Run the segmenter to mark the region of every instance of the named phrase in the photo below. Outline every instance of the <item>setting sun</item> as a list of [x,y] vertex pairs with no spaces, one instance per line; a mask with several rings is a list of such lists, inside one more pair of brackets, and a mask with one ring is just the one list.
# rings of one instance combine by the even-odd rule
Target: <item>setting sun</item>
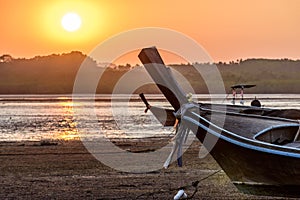
[[71,32],[75,31],[79,29],[81,25],[81,17],[76,13],[71,12],[67,13],[62,17],[61,24],[63,28],[67,31]]
[[[105,10],[105,3],[99,7],[97,3],[93,1],[65,1],[57,0],[42,7],[39,11],[41,17],[35,19],[39,22],[37,27],[42,31],[35,37],[42,37],[43,44],[53,52],[59,52],[61,53],[71,51],[78,49],[83,52],[86,53],[83,49],[90,49],[92,48],[107,35],[108,29],[103,28],[108,25],[104,19],[107,19],[109,16]],[[61,44],[58,47],[57,44]]]

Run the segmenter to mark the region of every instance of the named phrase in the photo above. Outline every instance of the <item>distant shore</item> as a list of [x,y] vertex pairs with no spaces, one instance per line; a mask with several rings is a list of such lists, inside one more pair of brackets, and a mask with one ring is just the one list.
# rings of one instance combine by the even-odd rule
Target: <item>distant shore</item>
[[[199,159],[198,155],[200,143],[196,140],[183,156],[184,164],[182,168],[177,167],[174,163],[167,169],[162,169],[154,172],[134,174],[117,171],[104,165],[93,157],[85,148],[80,140],[76,140],[62,141],[10,142],[0,142],[0,159],[1,163],[0,168],[1,179],[0,196],[1,199],[153,199],[172,199],[178,188],[183,184],[190,185],[195,181],[208,177],[208,178],[200,182],[198,190],[193,199],[270,199],[270,197],[261,197],[242,194],[234,187],[228,178],[211,156],[208,156],[203,159]],[[131,151],[136,151],[159,148],[165,141],[156,140],[154,141],[142,139],[133,141],[121,139],[113,142],[119,146]],[[190,195],[194,192],[194,188],[190,188],[185,191]]]
[[[19,59],[11,57],[0,62],[0,72],[1,76],[0,87],[0,94],[59,94],[72,93],[78,72],[83,63],[87,73],[82,74],[85,81],[79,85],[84,86],[79,89],[83,93],[94,93],[92,87],[96,87],[96,93],[111,94],[114,90],[116,85],[123,75],[130,71],[133,77],[148,78],[147,74],[141,65],[136,65],[132,66],[129,64],[123,65],[105,64],[101,65],[91,58],[77,51],[63,54],[54,54],[46,56],[39,56],[29,59]],[[251,93],[262,94],[267,93],[271,94],[286,93],[299,94],[300,74],[300,60],[280,59],[256,59],[252,59],[233,61],[229,63],[222,62],[214,63],[175,64],[169,65],[172,69],[180,73],[189,83],[192,86],[195,93],[203,94],[214,91],[208,91],[207,84],[216,84],[218,87],[224,85],[226,92],[229,92],[232,85],[241,84],[255,84],[257,87],[247,89],[245,93]],[[141,85],[137,87],[136,93],[144,92],[150,94],[159,93],[156,86],[147,84],[143,86]],[[213,74],[202,78],[201,71],[210,69],[217,67],[222,77],[222,80],[215,80]],[[87,84],[93,75],[98,75],[99,81],[95,86]],[[197,70],[193,67],[197,65]],[[183,86],[185,84],[179,83]]]

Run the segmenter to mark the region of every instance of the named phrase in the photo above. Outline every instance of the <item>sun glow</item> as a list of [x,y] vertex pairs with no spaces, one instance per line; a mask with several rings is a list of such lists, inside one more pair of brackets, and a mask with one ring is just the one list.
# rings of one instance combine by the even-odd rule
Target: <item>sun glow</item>
[[[54,47],[52,51],[55,52],[62,52],[71,51],[80,47],[83,48],[94,48],[95,41],[99,42],[105,35],[107,33],[104,27],[106,25],[104,19],[106,19],[108,15],[104,9],[104,5],[99,9],[94,1],[64,1],[59,0],[55,1],[51,1],[52,3],[47,6],[44,10],[41,10],[41,14],[43,17],[39,19],[41,28],[43,26],[44,35],[45,39],[43,40],[48,42],[48,48],[50,48],[59,42],[60,47]],[[63,50],[59,51],[61,47]]]
[[61,24],[64,29],[70,32],[73,32],[77,30],[81,27],[81,18],[78,14],[73,12],[68,12],[70,13],[67,13],[62,17]]

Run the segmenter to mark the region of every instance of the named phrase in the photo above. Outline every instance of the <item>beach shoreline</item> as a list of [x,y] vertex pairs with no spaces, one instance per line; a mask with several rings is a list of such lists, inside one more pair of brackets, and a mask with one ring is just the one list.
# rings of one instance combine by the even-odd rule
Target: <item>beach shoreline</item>
[[[144,173],[132,173],[117,171],[103,164],[91,155],[86,149],[80,140],[59,140],[55,141],[48,141],[0,142],[1,179],[0,184],[0,199],[77,199],[81,198],[86,199],[173,199],[179,187],[191,185],[195,181],[205,179],[198,184],[198,192],[195,194],[194,199],[270,199],[270,197],[265,197],[241,194],[231,182],[212,157],[209,155],[201,159],[198,157],[200,142],[194,141],[190,147],[183,155],[183,167],[177,167],[176,163],[172,163],[168,169],[161,169],[156,171]],[[115,144],[124,149],[135,152],[151,150],[152,151],[164,145],[166,140],[153,139],[140,139],[136,140],[124,139],[113,139]],[[185,191],[190,196],[194,191],[195,187],[190,187]]]

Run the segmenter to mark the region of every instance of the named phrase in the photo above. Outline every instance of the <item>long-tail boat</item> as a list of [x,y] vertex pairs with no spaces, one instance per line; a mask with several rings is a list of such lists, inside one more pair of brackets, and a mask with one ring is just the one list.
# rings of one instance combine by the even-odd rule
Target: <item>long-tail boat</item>
[[204,104],[200,102],[192,102],[188,101],[185,94],[178,83],[173,76],[169,67],[166,67],[158,51],[155,47],[143,48],[139,54],[139,58],[154,81],[163,94],[173,107],[173,109],[167,109],[150,106],[145,97],[141,95],[143,100],[155,116],[165,125],[171,125],[175,123],[176,118],[193,132],[203,145],[210,149],[210,153],[238,189],[243,192],[258,195],[287,196],[295,196],[300,197],[300,125],[297,118],[300,118],[299,110],[280,110],[247,106],[215,104]]

